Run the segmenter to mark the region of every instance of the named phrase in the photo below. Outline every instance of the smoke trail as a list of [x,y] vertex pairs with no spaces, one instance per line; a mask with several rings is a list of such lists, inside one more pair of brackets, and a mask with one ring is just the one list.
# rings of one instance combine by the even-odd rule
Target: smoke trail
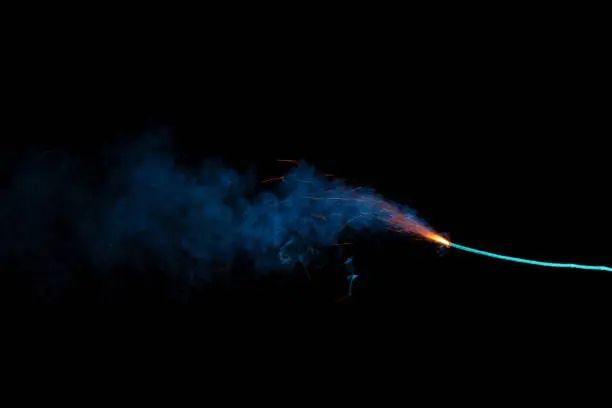
[[188,275],[196,280],[209,280],[219,270],[242,258],[248,259],[261,271],[290,269],[299,262],[307,265],[315,254],[313,248],[337,244],[341,232],[349,228],[354,230],[392,228],[419,234],[432,230],[410,210],[385,201],[372,190],[354,188],[321,175],[313,168],[303,163],[291,171],[270,191],[260,191],[253,178],[225,167],[218,161],[209,161],[194,169],[179,166],[171,155],[167,137],[144,139],[137,144],[119,149],[104,160],[106,170],[77,164],[79,160],[35,155],[22,162],[1,196],[0,256],[3,264],[37,273],[47,279],[69,276],[70,271],[87,269],[101,273],[119,267],[146,270],[151,267]]

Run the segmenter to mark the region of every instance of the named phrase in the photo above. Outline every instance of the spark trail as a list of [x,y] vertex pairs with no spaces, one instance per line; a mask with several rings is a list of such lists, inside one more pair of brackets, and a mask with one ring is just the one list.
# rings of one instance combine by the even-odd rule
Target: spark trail
[[[407,233],[433,242],[447,248],[455,248],[460,250],[507,261],[554,268],[569,268],[612,272],[612,268],[605,266],[582,265],[570,263],[544,262],[496,254],[471,248],[453,243],[437,232],[423,220],[416,216],[415,212],[409,208],[389,201],[369,189],[361,187],[351,187],[339,180],[330,180],[328,185],[322,190],[306,191],[305,198],[325,205],[332,215],[337,211],[345,215],[356,214],[346,221],[344,227],[352,226],[363,220],[380,222],[385,229],[401,233]],[[308,182],[299,171],[295,171],[287,176],[273,180]],[[312,216],[326,222],[328,220],[317,214],[312,214]],[[349,274],[349,281],[351,285],[356,276]],[[304,163],[286,160],[299,166]],[[349,286],[349,296],[352,291]],[[312,173],[307,175],[313,177]]]
[[502,260],[539,266],[558,268],[570,268],[586,270],[596,270],[612,272],[612,268],[604,266],[596,266],[567,263],[559,263],[538,261],[501,255],[479,250],[453,243],[438,233],[423,220],[419,218],[408,208],[385,200],[381,197],[366,190],[358,191],[362,188],[350,188],[345,185],[337,185],[334,190],[326,190],[326,193],[334,193],[325,197],[306,197],[315,200],[329,200],[339,203],[348,202],[353,206],[357,205],[360,209],[360,214],[347,222],[348,226],[352,221],[364,216],[368,218],[382,221],[386,229],[402,233],[408,233],[441,245],[448,248],[453,248],[480,255]]

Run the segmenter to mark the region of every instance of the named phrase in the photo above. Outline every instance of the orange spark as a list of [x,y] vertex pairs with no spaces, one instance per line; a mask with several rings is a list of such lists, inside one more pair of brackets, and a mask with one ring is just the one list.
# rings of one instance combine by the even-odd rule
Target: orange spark
[[350,298],[351,297],[351,293],[348,293],[348,294],[336,300],[335,302],[338,303],[342,302]]
[[347,226],[353,221],[360,218],[364,216],[364,214],[361,214],[357,216],[350,219],[346,222],[344,226],[346,227]]
[[267,183],[273,181],[282,180],[286,178],[283,176],[280,177],[278,177],[267,179],[262,181],[261,183]]
[[450,248],[451,244],[451,242],[441,236],[431,233],[424,236],[425,238],[438,243],[447,247]]

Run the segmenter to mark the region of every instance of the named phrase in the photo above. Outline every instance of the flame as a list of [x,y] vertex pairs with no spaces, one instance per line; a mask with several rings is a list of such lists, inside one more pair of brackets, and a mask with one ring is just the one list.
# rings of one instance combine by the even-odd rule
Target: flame
[[432,241],[436,242],[449,248],[450,248],[451,244],[452,243],[440,235],[434,234],[428,234],[424,237]]

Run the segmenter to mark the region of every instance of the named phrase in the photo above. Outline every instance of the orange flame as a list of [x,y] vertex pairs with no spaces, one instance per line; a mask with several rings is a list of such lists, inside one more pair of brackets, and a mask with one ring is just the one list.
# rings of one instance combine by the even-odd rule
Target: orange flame
[[425,235],[425,238],[438,243],[447,247],[450,248],[451,244],[452,243],[440,235],[434,234],[429,234]]

